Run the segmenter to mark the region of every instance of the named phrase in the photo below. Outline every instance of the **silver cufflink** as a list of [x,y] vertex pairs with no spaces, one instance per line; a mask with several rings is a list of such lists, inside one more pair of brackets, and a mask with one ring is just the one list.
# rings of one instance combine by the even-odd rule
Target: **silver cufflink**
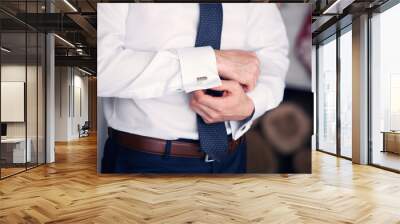
[[197,77],[197,82],[201,82],[207,80],[208,77],[206,76],[200,76],[202,77]]

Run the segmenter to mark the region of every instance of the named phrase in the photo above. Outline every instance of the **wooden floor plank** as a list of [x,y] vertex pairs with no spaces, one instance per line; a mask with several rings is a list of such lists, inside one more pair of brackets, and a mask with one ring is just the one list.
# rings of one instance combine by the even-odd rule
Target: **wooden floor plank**
[[96,170],[96,139],[92,136],[81,140],[56,144],[56,163],[43,166],[0,181],[0,223],[212,223],[400,223],[400,175],[369,166],[355,165],[348,161],[318,152],[313,152],[313,175],[258,175],[201,176],[187,175],[181,176],[165,175],[160,177],[153,175],[97,175]]

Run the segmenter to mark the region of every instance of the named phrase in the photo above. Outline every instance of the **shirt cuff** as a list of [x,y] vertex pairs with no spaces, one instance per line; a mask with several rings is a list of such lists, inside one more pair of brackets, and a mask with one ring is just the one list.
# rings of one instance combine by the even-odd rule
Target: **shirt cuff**
[[[248,96],[252,101],[254,105],[253,120],[259,117],[265,113],[267,111],[275,107],[275,101],[276,101],[271,93],[271,89],[254,89],[254,90],[247,93]],[[264,97],[259,97],[262,96]]]
[[251,115],[243,120],[239,121],[230,121],[230,124],[232,133],[232,137],[235,141],[236,140],[239,138],[249,130],[252,124],[255,112],[255,109],[254,109]]
[[274,100],[272,96],[269,91],[264,89],[261,93],[258,89],[254,89],[253,91],[246,93],[253,102],[254,106],[254,110],[251,116],[241,121],[230,121],[231,128],[232,132],[232,139],[237,140],[249,130],[254,120],[261,116],[262,115],[268,110],[272,108],[272,104],[265,103],[260,96],[260,94],[263,94],[267,102],[273,102]]
[[205,47],[185,48],[177,49],[177,53],[179,58],[181,71],[183,89],[188,93],[197,90],[213,88],[221,85],[221,80],[218,74],[217,66],[216,61],[216,57],[214,51],[209,45]]
[[[257,89],[257,88],[252,91],[247,93],[247,96],[252,100],[254,105],[254,109],[253,113],[250,118],[246,118],[245,120],[241,121],[232,121],[230,122],[232,133],[232,138],[235,140],[239,138],[249,130],[254,120],[261,116],[262,115],[267,111],[273,108],[275,103],[270,103],[275,101],[269,89]],[[263,97],[259,97],[261,96],[261,93]]]

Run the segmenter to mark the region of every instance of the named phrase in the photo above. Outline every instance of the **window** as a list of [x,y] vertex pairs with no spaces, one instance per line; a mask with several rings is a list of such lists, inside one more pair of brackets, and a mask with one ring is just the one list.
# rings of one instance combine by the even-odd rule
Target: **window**
[[324,151],[332,153],[336,153],[336,75],[336,40],[334,35],[332,38],[325,43],[319,46],[318,51],[318,121],[318,149]]
[[397,170],[400,170],[400,102],[399,98],[400,94],[400,65],[399,61],[400,43],[400,31],[397,24],[400,20],[400,6],[399,4],[381,13],[374,14],[371,20],[371,78],[370,117],[371,122],[370,131],[370,136],[372,143],[370,158],[373,164]]
[[340,154],[345,157],[352,158],[352,38],[351,25],[345,29],[340,37]]

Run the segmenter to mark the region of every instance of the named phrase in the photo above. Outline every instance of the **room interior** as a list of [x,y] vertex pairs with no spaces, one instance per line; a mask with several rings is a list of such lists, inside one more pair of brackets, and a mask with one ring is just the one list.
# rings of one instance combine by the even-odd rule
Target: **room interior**
[[167,223],[198,222],[246,223],[250,222],[315,223],[398,223],[400,219],[398,203],[400,183],[400,102],[396,97],[400,92],[400,66],[397,55],[400,50],[400,33],[396,26],[400,18],[400,4],[394,0],[323,0],[297,1],[312,4],[312,75],[310,89],[314,94],[314,123],[311,154],[312,174],[290,175],[257,175],[220,177],[172,176],[116,176],[98,175],[97,134],[101,134],[97,121],[103,118],[97,112],[102,103],[97,104],[96,83],[96,4],[102,2],[123,2],[115,0],[102,1],[96,0],[79,1],[75,0],[2,0],[0,4],[0,72],[1,91],[0,200],[0,222],[13,223],[29,220],[33,222],[72,222],[96,221],[102,223],[131,221]]

